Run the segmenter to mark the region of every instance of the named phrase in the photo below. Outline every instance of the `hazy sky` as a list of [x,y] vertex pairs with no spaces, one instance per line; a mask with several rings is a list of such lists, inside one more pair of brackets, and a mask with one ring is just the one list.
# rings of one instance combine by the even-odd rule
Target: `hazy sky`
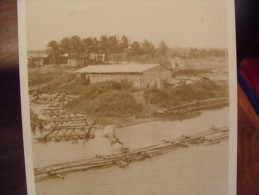
[[158,45],[161,40],[165,41],[169,47],[227,47],[227,19],[226,0],[140,0],[94,0],[27,0],[26,13],[27,11],[27,37],[28,49],[45,49],[48,42],[52,40],[60,40],[64,37],[69,36],[78,35],[82,38],[91,37],[99,37],[104,34],[121,36],[125,34],[132,40],[142,41],[143,39],[147,39]]

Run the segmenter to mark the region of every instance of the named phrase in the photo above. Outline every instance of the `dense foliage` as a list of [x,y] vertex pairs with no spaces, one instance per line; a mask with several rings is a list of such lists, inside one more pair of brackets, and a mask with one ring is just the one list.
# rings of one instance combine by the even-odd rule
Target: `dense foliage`
[[[90,54],[94,55],[105,54],[105,64],[112,60],[114,64],[115,63],[119,63],[123,60],[129,61],[146,62],[155,62],[157,56],[166,56],[168,52],[168,47],[162,40],[157,49],[154,44],[146,39],[142,42],[134,41],[131,44],[131,40],[128,37],[124,35],[120,37],[113,35],[111,36],[103,35],[98,38],[94,37],[82,38],[76,35],[71,37],[65,37],[59,41],[53,40],[48,43],[46,51],[51,56],[55,58],[59,61],[58,59],[65,54],[71,57],[86,57],[90,63],[90,56]],[[100,63],[96,57],[91,63]]]
[[182,104],[192,102],[195,100],[202,100],[211,98],[224,97],[228,97],[228,84],[224,81],[214,81],[205,79],[201,81],[193,84],[186,84],[182,85],[172,88],[162,89],[164,90],[154,88],[150,89],[147,89],[144,94],[144,97],[146,101],[152,104],[159,106],[168,107]]
[[129,116],[133,115],[142,111],[142,106],[136,102],[136,101],[131,94],[123,90],[111,90],[107,92],[102,91],[104,92],[99,91],[99,94],[95,94],[95,98],[86,97],[82,97],[71,102],[66,107],[72,111],[78,112],[89,115],[102,116],[119,116],[117,117],[125,116]]

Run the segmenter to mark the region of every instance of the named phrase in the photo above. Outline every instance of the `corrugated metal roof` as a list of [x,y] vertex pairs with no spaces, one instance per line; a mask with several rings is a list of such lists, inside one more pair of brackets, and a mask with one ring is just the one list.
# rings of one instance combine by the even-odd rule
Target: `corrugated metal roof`
[[115,64],[117,65],[112,64],[114,65],[90,65],[76,71],[78,73],[141,73],[154,67],[159,66],[159,64],[125,64],[121,65]]

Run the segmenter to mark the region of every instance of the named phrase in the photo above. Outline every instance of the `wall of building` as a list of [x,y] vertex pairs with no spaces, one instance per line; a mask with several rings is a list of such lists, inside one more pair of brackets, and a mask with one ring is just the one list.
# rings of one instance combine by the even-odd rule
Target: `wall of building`
[[81,59],[69,58],[68,60],[67,58],[67,63],[69,67],[77,67],[84,66],[86,62],[86,60],[85,59]]
[[91,84],[101,82],[110,81],[114,81],[127,80],[133,82],[133,84],[137,87],[141,87],[140,82],[141,84],[141,79],[142,75],[140,74],[118,74],[120,73],[114,74],[92,74],[90,73],[85,75],[86,79],[90,79],[90,82]]
[[161,66],[157,66],[155,67],[150,69],[144,72],[143,73],[144,78],[147,79],[155,79],[159,78],[163,80],[167,78],[171,78],[171,71],[170,71],[165,68]]
[[162,66],[157,66],[155,67],[150,69],[144,72],[143,73],[142,85],[147,86],[153,86],[159,88],[163,88],[164,86],[164,80],[169,79],[167,78],[172,78],[172,74],[171,71],[168,70]]

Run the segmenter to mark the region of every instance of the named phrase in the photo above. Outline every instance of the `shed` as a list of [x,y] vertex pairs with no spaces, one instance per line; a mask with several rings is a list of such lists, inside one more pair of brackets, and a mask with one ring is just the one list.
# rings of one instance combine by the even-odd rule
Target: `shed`
[[107,81],[114,81],[127,80],[133,83],[136,87],[143,88],[151,86],[162,87],[162,81],[167,78],[171,78],[171,72],[162,66],[158,64],[119,64],[121,65],[115,64],[110,65],[90,65],[76,71],[77,77],[83,76],[90,81],[90,84]]

